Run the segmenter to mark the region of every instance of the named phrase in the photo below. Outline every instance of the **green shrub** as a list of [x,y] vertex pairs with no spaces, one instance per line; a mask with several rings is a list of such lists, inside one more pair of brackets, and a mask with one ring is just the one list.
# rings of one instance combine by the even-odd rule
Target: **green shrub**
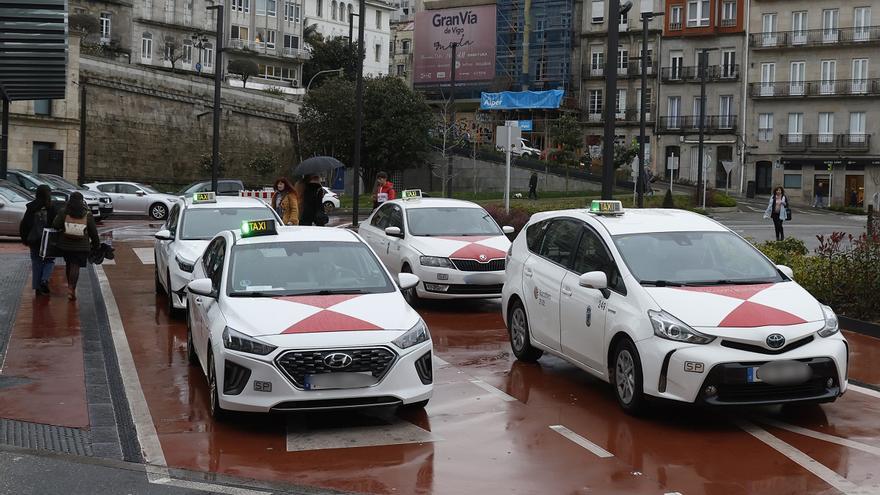
[[735,199],[722,191],[711,189],[707,191],[706,203],[708,207],[734,207],[738,204]]
[[829,209],[836,212],[851,214],[856,215],[864,215],[867,213],[862,208],[845,206],[830,206]]

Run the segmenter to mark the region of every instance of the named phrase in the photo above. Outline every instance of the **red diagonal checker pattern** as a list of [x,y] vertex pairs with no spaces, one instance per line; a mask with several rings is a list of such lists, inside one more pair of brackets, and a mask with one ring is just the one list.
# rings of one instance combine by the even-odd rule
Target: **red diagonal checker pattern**
[[277,299],[300,304],[320,308],[319,311],[299,321],[282,332],[282,334],[353,331],[360,331],[381,330],[381,328],[369,322],[329,309],[339,304],[362,296],[354,295],[328,295],[326,296],[298,296],[282,297]]
[[742,302],[731,310],[727,315],[723,317],[718,325],[720,327],[736,327],[740,328],[770,326],[786,326],[807,323],[804,319],[785,311],[763,304],[755,302],[751,299],[774,286],[774,284],[757,284],[755,285],[695,287],[684,287],[679,290],[712,294],[724,297],[738,299]]

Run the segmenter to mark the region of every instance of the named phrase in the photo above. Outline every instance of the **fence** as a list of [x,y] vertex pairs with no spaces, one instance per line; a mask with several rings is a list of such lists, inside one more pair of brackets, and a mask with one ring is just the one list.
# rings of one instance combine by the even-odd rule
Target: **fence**
[[274,193],[273,189],[265,189],[261,190],[245,190],[239,191],[239,197],[252,197],[265,200],[271,200]]

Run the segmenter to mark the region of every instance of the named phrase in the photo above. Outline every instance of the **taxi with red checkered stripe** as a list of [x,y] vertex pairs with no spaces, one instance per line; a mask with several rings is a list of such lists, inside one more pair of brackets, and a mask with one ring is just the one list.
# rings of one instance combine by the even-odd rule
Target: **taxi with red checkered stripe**
[[432,341],[425,322],[406,302],[401,292],[419,282],[414,274],[400,274],[396,281],[383,266],[373,251],[356,233],[343,229],[278,226],[274,219],[243,222],[240,230],[222,232],[213,238],[194,265],[193,278],[187,289],[187,343],[189,360],[203,371],[209,383],[211,412],[220,419],[229,410],[259,412],[357,408],[377,406],[424,407],[433,392]]
[[620,406],[633,414],[643,410],[648,396],[714,405],[744,405],[831,402],[847,389],[848,344],[839,331],[836,314],[795,282],[791,268],[775,265],[746,240],[710,218],[687,211],[667,209],[624,210],[618,201],[594,201],[588,209],[536,213],[512,244],[502,298],[503,312],[515,356],[520,360],[535,361],[545,352],[557,355],[613,385]]

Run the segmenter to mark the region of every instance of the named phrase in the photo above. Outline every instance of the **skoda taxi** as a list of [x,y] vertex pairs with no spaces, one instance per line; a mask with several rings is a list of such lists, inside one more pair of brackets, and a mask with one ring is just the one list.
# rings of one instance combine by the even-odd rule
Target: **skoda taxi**
[[279,219],[274,210],[261,200],[253,198],[217,196],[212,192],[201,192],[189,197],[181,197],[171,208],[162,229],[155,234],[157,241],[154,248],[155,260],[155,281],[157,293],[164,292],[168,295],[168,306],[170,314],[186,307],[185,285],[191,280],[195,261],[201,255],[208,243],[218,232],[239,227],[243,221],[268,218]]
[[187,296],[188,356],[203,371],[209,383],[211,412],[219,418],[228,410],[259,412],[357,408],[379,406],[424,407],[433,391],[432,344],[428,328],[418,314],[406,303],[400,289],[414,286],[418,281],[413,274],[401,274],[396,282],[359,236],[349,230],[314,227],[279,227],[274,219],[244,222],[240,230],[222,232],[211,240],[202,257],[196,261]]
[[513,232],[512,226],[501,228],[482,207],[474,203],[460,200],[422,197],[420,190],[402,191],[401,198],[383,203],[359,228],[359,233],[377,253],[387,268],[393,273],[412,273],[418,276],[421,282],[406,294],[412,303],[419,299],[486,298],[500,297],[504,280],[505,258],[510,242],[506,235]]
[[545,352],[557,355],[613,385],[620,406],[633,414],[644,408],[646,396],[717,405],[749,405],[796,402],[831,402],[845,392],[847,385],[848,345],[838,328],[837,317],[830,307],[822,305],[793,280],[790,268],[775,265],[751,244],[712,219],[691,212],[668,209],[623,210],[619,202],[594,201],[589,209],[536,213],[511,246],[502,301],[504,317],[516,358],[534,362]]

